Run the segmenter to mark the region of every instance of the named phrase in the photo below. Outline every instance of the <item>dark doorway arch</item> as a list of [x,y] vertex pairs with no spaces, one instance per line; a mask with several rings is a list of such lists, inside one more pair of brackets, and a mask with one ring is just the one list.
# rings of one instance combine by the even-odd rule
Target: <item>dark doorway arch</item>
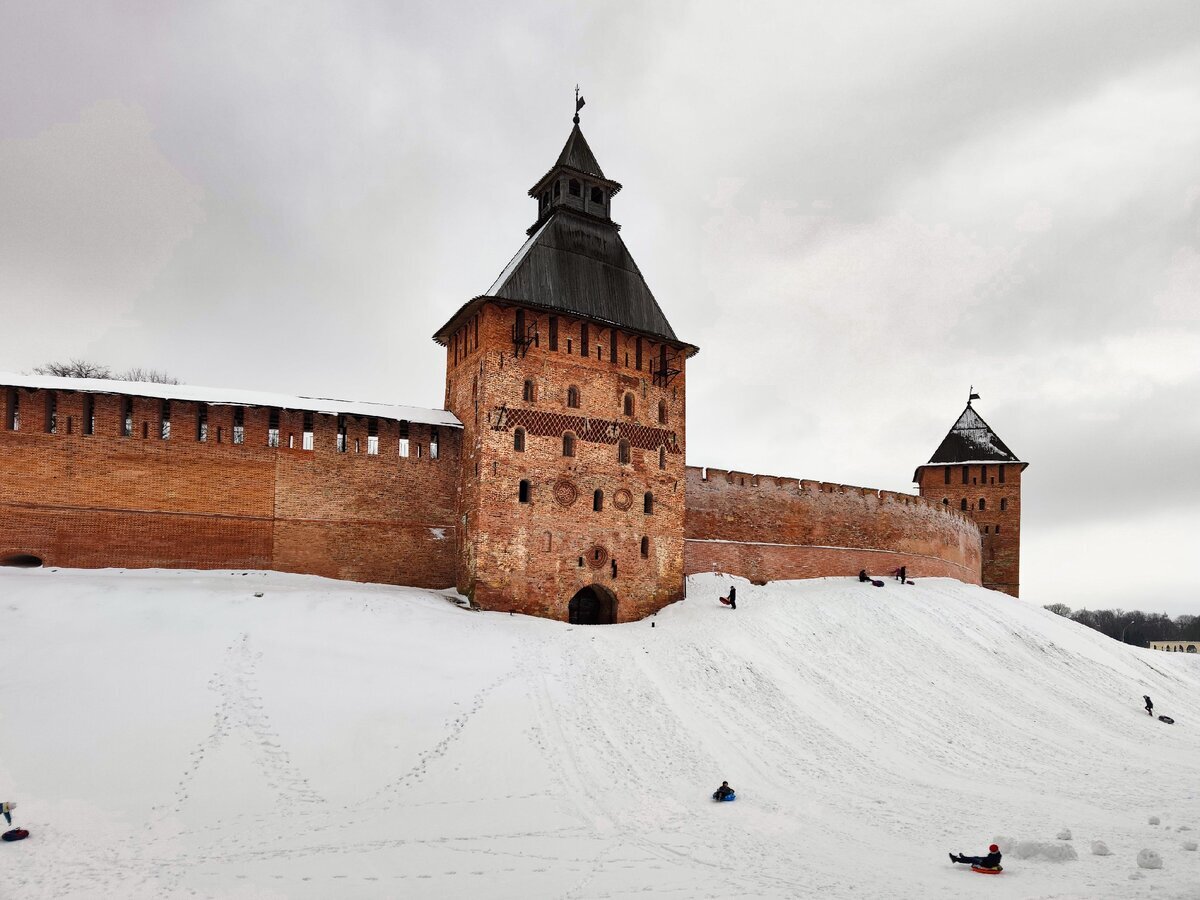
[[568,619],[570,624],[589,625],[614,624],[617,620],[617,599],[611,592],[600,586],[589,586],[578,591],[570,601],[568,609]]
[[18,553],[0,556],[0,566],[22,568],[36,568],[43,566],[43,560],[35,555]]

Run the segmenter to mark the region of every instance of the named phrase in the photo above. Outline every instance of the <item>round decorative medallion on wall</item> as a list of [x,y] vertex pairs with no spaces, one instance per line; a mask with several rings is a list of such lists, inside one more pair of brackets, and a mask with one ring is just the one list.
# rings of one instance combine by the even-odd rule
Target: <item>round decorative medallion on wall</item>
[[578,494],[578,489],[572,481],[565,479],[555,482],[553,489],[553,495],[556,502],[562,506],[570,506],[576,501]]
[[587,550],[584,558],[588,566],[594,569],[600,569],[608,562],[609,556],[608,551],[603,547],[599,545],[594,545]]
[[623,511],[627,510],[631,507],[633,498],[631,492],[626,489],[622,488],[614,492],[613,503],[616,508]]

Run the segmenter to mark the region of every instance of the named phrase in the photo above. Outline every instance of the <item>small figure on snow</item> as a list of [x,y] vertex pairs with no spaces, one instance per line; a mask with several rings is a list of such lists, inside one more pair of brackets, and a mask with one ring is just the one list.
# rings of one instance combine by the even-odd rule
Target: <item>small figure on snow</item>
[[997,844],[990,844],[988,855],[983,857],[967,857],[960,854],[949,853],[951,863],[959,863],[968,864],[979,868],[996,869],[1000,867],[1001,855]]
[[1153,703],[1151,699],[1148,695],[1144,695],[1145,705],[1148,715],[1153,716]]
[[858,574],[858,578],[859,582],[867,582],[871,580],[867,573],[863,568]]
[[722,801],[726,798],[734,794],[735,792],[729,785],[727,781],[723,781],[721,786],[714,792],[713,797],[714,800]]
[[897,569],[895,573],[897,580],[903,584],[906,580],[906,566],[902,566]]
[[731,585],[728,596],[728,599],[730,608],[736,610],[736,590],[735,586]]
[[12,825],[12,820],[11,811],[18,805],[14,802],[2,802],[0,805],[0,812],[4,817],[8,824]]

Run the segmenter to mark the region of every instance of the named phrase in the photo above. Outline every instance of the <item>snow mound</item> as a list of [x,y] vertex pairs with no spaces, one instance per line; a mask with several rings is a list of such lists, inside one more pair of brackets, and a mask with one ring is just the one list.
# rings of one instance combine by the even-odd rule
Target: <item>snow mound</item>
[[[1146,780],[1129,773],[1153,773],[1174,786],[1199,784],[1200,671],[1193,660],[1123,645],[1027,601],[941,578],[875,588],[848,578],[739,586],[737,614],[717,602],[729,579],[689,577],[687,597],[647,621],[598,628],[459,608],[454,593],[272,573],[0,569],[0,799],[19,801],[18,821],[38,838],[5,855],[0,894],[13,900],[263,898],[363,900],[486,896],[490,900],[556,897],[950,898],[965,882],[945,866],[947,849],[980,855],[994,831],[1050,838],[1054,820],[1105,838],[1123,854],[1145,842]],[[1015,872],[988,885],[968,874],[964,880],[1004,900],[1027,897],[1085,900],[1131,896],[1124,868],[1090,855],[1070,866],[1021,863],[1012,839],[996,838]],[[1172,849],[1174,864],[1153,877],[1157,896],[1168,897],[1195,883],[1197,856]],[[1183,724],[1151,734],[1128,706],[1149,692]],[[1200,823],[1200,793],[1184,789],[1161,801],[1164,820]],[[1030,858],[1076,858],[1069,842],[1022,844]],[[739,790],[739,802],[716,807],[709,795],[725,779]]]
[[1069,828],[1063,827],[1065,828],[1061,829],[1057,835],[1057,840],[1068,841],[1072,840],[1072,833]]
[[1108,856],[1112,854],[1106,843],[1101,840],[1093,840],[1090,845],[1091,854],[1098,856]]
[[1012,854],[1019,859],[1030,859],[1039,858],[1058,862],[1078,859],[1078,853],[1070,843],[1062,843],[1031,841],[1017,841],[1012,847]]
[[1142,849],[1137,856],[1137,864],[1139,868],[1150,869],[1159,869],[1163,867],[1163,863],[1159,853],[1150,849]]
[[1148,824],[1155,826],[1160,825],[1160,818],[1157,816],[1151,816],[1148,821]]
[[1198,845],[1196,841],[1186,841],[1182,843],[1182,848],[1187,851],[1193,851],[1197,850]]

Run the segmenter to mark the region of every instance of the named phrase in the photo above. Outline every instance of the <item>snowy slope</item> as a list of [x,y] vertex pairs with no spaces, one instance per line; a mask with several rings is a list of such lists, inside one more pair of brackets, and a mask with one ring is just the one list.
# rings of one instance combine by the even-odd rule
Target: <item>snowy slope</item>
[[[943,579],[876,589],[845,578],[738,588],[737,612],[714,601],[728,582],[702,575],[689,581],[689,599],[635,625],[585,627],[460,609],[436,592],[264,573],[0,570],[0,799],[18,801],[16,820],[34,833],[24,844],[1,845],[0,898],[412,898],[785,897],[1200,898],[1200,855],[1181,846],[1200,837],[1200,658],[1127,648],[1026,602]],[[949,864],[946,851],[982,852],[993,836],[1052,843],[1064,825],[1073,831],[1077,861],[1007,858],[1005,875],[992,879]],[[714,804],[707,797],[723,778],[738,789],[737,803]],[[1162,870],[1138,870],[1134,858],[1145,847],[1162,854]],[[1140,710],[1143,692],[1178,723],[1163,725]],[[1093,856],[1088,842],[1106,841],[1113,855]]]

